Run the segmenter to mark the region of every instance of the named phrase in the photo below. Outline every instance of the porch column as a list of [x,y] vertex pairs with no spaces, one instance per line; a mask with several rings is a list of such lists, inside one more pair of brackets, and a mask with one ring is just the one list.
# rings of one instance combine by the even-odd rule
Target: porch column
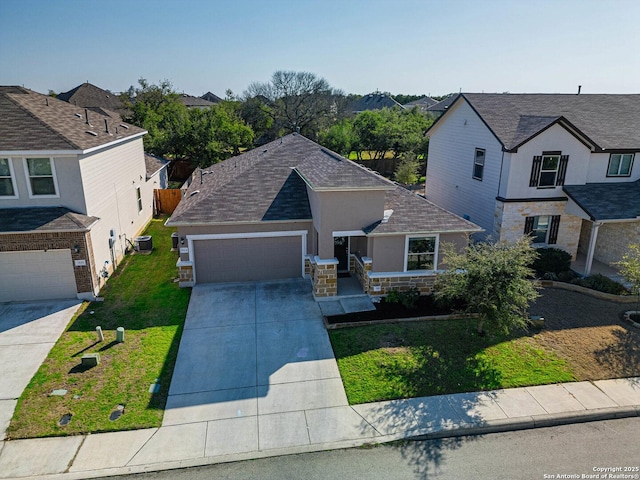
[[589,242],[587,254],[585,262],[585,268],[584,275],[588,276],[590,273],[592,265],[594,253],[596,245],[599,227],[603,224],[599,221],[594,221],[592,225]]

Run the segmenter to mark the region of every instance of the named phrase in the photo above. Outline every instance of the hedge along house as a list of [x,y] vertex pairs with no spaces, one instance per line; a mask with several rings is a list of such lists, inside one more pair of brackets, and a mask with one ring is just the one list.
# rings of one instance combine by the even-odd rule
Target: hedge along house
[[132,239],[141,232],[152,216],[153,189],[158,187],[166,167],[155,162],[145,163],[142,138],[146,131],[105,115],[46,96],[21,87],[0,87],[0,302],[41,300],[63,298],[94,299],[104,282],[123,256]]
[[429,292],[441,260],[439,245],[445,241],[464,246],[468,234],[479,231],[479,227],[441,208],[298,134],[294,133],[195,173],[191,185],[166,225],[178,227],[180,255],[177,265],[182,286],[215,282],[243,282],[308,276],[312,280],[315,297],[328,297],[340,294],[337,280],[338,272],[350,273],[359,279],[364,292],[374,295],[382,295],[392,288],[418,287],[424,294]]
[[465,93],[460,95],[428,131],[430,138],[425,198],[477,223],[496,240],[512,241],[525,234],[531,234],[535,246],[561,248],[584,263],[584,275],[590,274],[594,259],[610,265],[620,259],[630,243],[640,242],[640,166],[634,157],[640,149],[640,95],[577,94],[481,94]]

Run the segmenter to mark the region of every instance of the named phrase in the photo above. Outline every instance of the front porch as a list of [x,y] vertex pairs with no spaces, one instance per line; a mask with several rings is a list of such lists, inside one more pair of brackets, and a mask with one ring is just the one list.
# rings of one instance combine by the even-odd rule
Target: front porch
[[[624,285],[629,289],[630,285],[624,279],[617,269],[607,264],[593,258],[589,275],[600,274]],[[577,255],[575,260],[571,262],[571,269],[578,274],[583,275],[586,267],[587,255],[579,252]]]

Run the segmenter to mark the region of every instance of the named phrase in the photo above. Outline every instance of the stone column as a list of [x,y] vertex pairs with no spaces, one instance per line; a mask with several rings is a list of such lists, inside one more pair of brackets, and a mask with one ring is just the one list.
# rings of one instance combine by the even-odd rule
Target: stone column
[[323,260],[316,256],[315,259],[315,267],[313,277],[313,292],[315,297],[327,297],[337,295],[337,271],[338,261],[336,258]]

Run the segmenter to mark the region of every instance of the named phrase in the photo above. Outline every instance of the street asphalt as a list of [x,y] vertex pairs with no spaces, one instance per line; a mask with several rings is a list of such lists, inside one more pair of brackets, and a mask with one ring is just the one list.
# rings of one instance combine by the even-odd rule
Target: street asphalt
[[158,428],[67,437],[7,441],[0,443],[0,478],[91,478],[357,446],[417,437],[435,438],[525,429],[605,419],[640,416],[640,377],[634,378],[572,383],[418,398],[349,406],[347,401],[318,303],[314,301],[308,281],[294,280],[246,285],[203,285],[194,287],[191,298],[162,426]]

